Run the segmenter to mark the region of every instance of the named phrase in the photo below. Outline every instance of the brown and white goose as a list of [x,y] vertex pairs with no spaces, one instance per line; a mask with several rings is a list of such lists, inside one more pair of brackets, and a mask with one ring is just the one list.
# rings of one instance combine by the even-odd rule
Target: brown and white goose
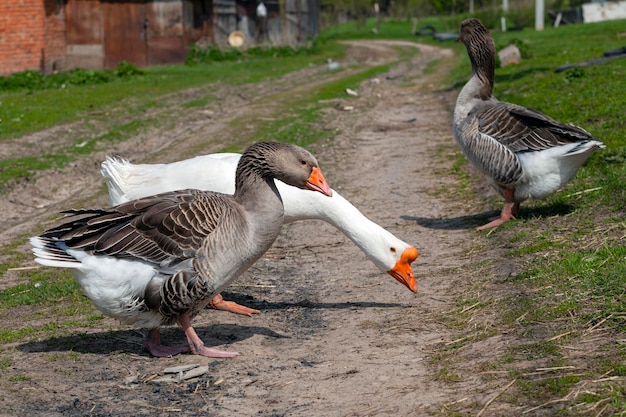
[[472,67],[472,76],[460,92],[455,107],[453,124],[456,141],[468,159],[485,176],[491,184],[504,198],[505,202],[500,217],[478,228],[478,230],[495,227],[517,216],[520,203],[529,198],[541,199],[551,195],[573,178],[582,164],[597,150],[606,146],[580,127],[560,123],[541,113],[525,107],[497,100],[493,95],[495,72],[495,46],[492,38],[487,30],[478,19],[468,19],[461,23],[459,40],[465,44]]
[[[191,325],[191,319],[203,309],[212,298],[262,256],[275,240],[283,224],[283,206],[274,178],[302,189],[306,188],[331,196],[331,189],[323,176],[313,155],[298,146],[273,142],[263,142],[250,146],[241,157],[236,172],[236,189],[233,196],[197,190],[176,191],[143,198],[110,208],[99,209],[69,210],[70,219],[30,240],[38,263],[49,266],[72,268],[84,291],[100,311],[123,322],[151,329],[145,345],[154,356],[168,356],[186,352],[213,357],[231,357],[239,354],[206,347]],[[188,344],[181,346],[167,347],[160,344],[159,326],[178,322],[184,330]]]

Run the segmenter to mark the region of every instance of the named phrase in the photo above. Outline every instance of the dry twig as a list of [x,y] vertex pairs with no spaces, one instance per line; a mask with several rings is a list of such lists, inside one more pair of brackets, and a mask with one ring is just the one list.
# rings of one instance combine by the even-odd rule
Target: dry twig
[[509,383],[494,396],[494,397],[487,401],[481,410],[477,415],[476,417],[480,417],[483,413],[489,406],[492,403],[509,388],[518,380],[516,378]]

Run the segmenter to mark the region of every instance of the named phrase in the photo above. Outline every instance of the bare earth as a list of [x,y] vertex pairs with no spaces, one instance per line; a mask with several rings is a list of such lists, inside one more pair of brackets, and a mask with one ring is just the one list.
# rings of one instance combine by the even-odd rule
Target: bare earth
[[[408,42],[354,42],[345,63],[368,65],[396,62],[388,73],[362,83],[358,97],[336,101],[324,112],[328,130],[338,130],[337,139],[313,146],[328,181],[367,216],[402,239],[416,246],[421,254],[414,265],[420,292],[414,295],[378,269],[341,233],[318,220],[288,224],[272,249],[223,296],[262,311],[252,318],[207,309],[193,324],[208,345],[243,353],[235,359],[216,360],[185,355],[166,359],[152,358],[141,348],[146,329],[134,330],[108,318],[96,321],[93,327],[73,329],[70,335],[0,346],[2,356],[12,361],[0,377],[0,416],[233,416],[374,416],[445,415],[450,407],[464,414],[476,414],[487,404],[482,416],[515,415],[515,409],[509,402],[489,402],[509,381],[495,377],[487,382],[478,376],[477,365],[502,353],[508,336],[499,334],[468,346],[455,364],[456,381],[442,379],[442,362],[436,355],[456,338],[446,323],[461,310],[454,302],[461,292],[469,289],[473,277],[496,273],[506,276],[514,266],[501,265],[503,271],[478,270],[468,267],[487,254],[474,253],[485,237],[472,230],[485,219],[472,216],[488,209],[468,196],[454,194],[457,178],[450,173],[458,152],[452,136],[451,115],[456,91],[441,91],[441,73],[423,70],[433,60],[441,60],[441,70],[452,64],[451,51]],[[203,108],[177,109],[177,104],[207,92],[189,91],[165,98],[163,105],[144,116],[167,121],[124,142],[112,144],[107,153],[120,153],[135,162],[168,162],[203,153],[213,153],[254,126],[254,120],[282,118],[280,98],[315,88],[336,76],[322,68],[312,67],[274,81],[236,87],[223,86],[211,92],[219,99]],[[65,169],[45,172],[33,180],[20,184],[0,205],[3,241],[24,238],[52,224],[56,212],[67,207],[106,205],[99,167],[105,151],[86,156]],[[58,146],[107,128],[107,115],[95,115],[92,119],[20,139],[0,148],[2,155],[26,154],[34,146]],[[21,328],[25,316],[31,325],[54,321],[53,314],[36,307],[20,307],[1,317],[1,329]],[[208,373],[182,382],[156,382],[165,368],[186,364],[208,365]],[[180,328],[172,327],[164,330],[164,343],[179,343],[185,338]],[[26,280],[18,271],[3,276],[1,289]],[[398,49],[420,48],[410,61],[398,61]],[[35,265],[29,253],[23,265]],[[28,254],[28,245],[24,245],[16,249]]]

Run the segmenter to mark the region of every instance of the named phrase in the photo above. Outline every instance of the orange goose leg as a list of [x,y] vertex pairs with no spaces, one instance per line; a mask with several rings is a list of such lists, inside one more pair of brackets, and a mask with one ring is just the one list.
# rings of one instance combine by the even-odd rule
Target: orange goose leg
[[144,347],[155,357],[166,357],[173,356],[177,355],[181,353],[190,352],[190,348],[189,345],[165,346],[161,344],[160,333],[160,328],[154,328],[150,330],[148,337],[144,343]]
[[204,342],[200,339],[191,325],[191,317],[186,313],[179,316],[178,321],[186,335],[189,344],[189,348],[193,354],[210,357],[221,358],[228,358],[240,355],[238,352],[234,352],[224,351],[212,348],[208,348],[204,346]]
[[477,228],[477,230],[482,230],[496,227],[510,220],[515,219],[518,214],[519,210],[519,203],[513,201],[514,189],[508,189],[504,191],[504,196],[505,200],[503,208],[499,217],[484,225]]
[[186,335],[189,344],[174,346],[165,346],[161,344],[160,337],[160,332],[159,328],[154,328],[150,330],[149,335],[144,345],[153,356],[158,357],[167,357],[189,352],[196,355],[219,358],[228,358],[238,356],[238,352],[223,351],[218,349],[210,348],[205,347],[203,342],[199,337],[191,325],[191,320],[189,314],[184,314],[178,317],[178,321]]
[[221,310],[243,315],[252,316],[252,314],[257,314],[261,312],[258,310],[249,308],[231,301],[224,300],[220,293],[215,295],[209,304],[210,307],[217,310]]

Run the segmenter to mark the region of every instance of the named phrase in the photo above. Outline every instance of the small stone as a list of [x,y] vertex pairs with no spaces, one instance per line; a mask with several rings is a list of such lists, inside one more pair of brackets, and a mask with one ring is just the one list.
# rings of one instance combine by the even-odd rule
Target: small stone
[[515,64],[519,64],[521,61],[521,54],[517,46],[511,44],[498,52],[498,56],[500,60],[501,67],[504,67],[508,65]]

